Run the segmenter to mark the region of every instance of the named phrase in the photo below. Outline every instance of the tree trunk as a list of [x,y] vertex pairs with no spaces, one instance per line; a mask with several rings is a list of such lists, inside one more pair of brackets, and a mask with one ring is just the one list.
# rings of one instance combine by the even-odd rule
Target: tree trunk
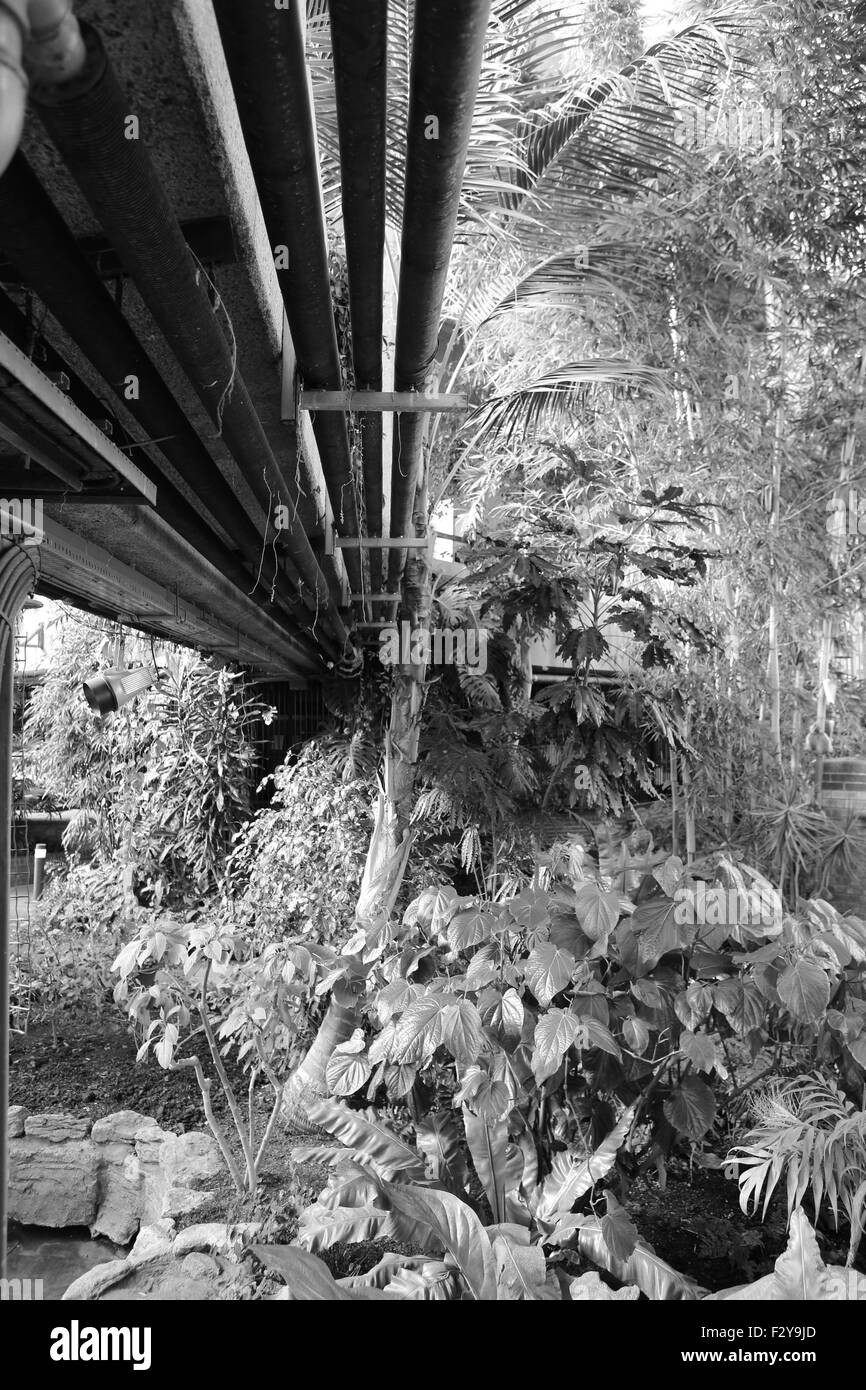
[[[374,928],[379,920],[389,918],[399,892],[413,837],[410,829],[424,693],[425,664],[401,666],[394,669],[389,727],[385,738],[384,785],[380,785],[374,826],[351,930]],[[308,1117],[311,1106],[327,1096],[326,1067],[335,1047],[348,1040],[361,1022],[363,995],[358,995],[356,1003],[339,1003],[332,997],[313,1044],[287,1084],[283,1105],[283,1118],[289,1128],[301,1133],[316,1132]],[[418,574],[419,561],[409,561],[406,570],[422,595],[422,612],[413,604],[412,619],[417,631],[429,621],[429,591],[426,567]],[[410,582],[404,583],[404,596]]]

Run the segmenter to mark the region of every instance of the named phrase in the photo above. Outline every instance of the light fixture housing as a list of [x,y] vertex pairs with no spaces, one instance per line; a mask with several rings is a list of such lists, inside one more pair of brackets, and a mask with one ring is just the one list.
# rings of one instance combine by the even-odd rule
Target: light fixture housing
[[143,666],[132,669],[120,668],[108,669],[83,682],[83,693],[92,710],[103,716],[117,711],[144,691],[157,683],[157,676],[150,667]]

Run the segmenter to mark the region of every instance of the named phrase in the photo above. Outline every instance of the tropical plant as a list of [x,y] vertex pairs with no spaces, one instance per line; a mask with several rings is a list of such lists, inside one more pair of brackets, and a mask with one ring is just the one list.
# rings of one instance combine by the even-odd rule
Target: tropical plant
[[[272,947],[259,956],[250,956],[247,943],[232,930],[232,924],[216,915],[209,921],[191,915],[185,920],[150,912],[134,937],[124,945],[111,967],[118,977],[114,997],[126,1010],[140,1041],[136,1061],[141,1063],[151,1052],[164,1070],[192,1069],[199,1087],[204,1113],[238,1193],[255,1193],[262,1160],[278,1119],[288,1072],[298,1055],[295,1046],[297,998],[304,993],[303,972],[309,973],[313,956]],[[211,1096],[213,1083],[198,1055],[187,1050],[191,1041],[203,1034],[210,1062],[226,1101],[235,1147],[214,1111]],[[225,1066],[224,1057],[233,1048],[247,1073],[248,1103],[244,1113]],[[268,1118],[260,1131],[255,1106],[257,1087],[264,1080],[274,1096]]]
[[856,1108],[835,1083],[817,1073],[774,1083],[755,1095],[752,1102],[753,1124],[743,1142],[728,1153],[727,1161],[738,1173],[741,1206],[746,1213],[760,1209],[763,1217],[780,1179],[785,1178],[789,1222],[807,1193],[811,1196],[816,1220],[826,1202],[838,1227],[840,1206],[850,1227],[848,1265],[853,1265],[863,1232],[866,1203],[866,1111]]

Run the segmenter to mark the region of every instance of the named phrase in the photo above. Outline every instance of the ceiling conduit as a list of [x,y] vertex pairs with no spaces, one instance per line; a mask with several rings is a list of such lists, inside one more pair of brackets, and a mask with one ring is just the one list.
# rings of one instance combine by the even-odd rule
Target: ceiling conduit
[[[247,605],[251,604],[261,611],[262,617],[292,638],[307,660],[315,662],[321,657],[298,626],[280,612],[264,593],[249,594],[251,581],[236,555],[221,542],[186,498],[138,451],[135,463],[157,487],[156,513],[190,546],[213,566],[238,591],[231,601],[245,610],[251,623],[258,621],[249,612]],[[0,330],[26,352],[30,326],[27,319],[4,293],[0,293]],[[105,414],[105,408],[76,377],[72,369],[52,352],[52,358],[75,382],[76,403],[95,421]],[[4,181],[0,181],[0,208],[2,208]],[[0,245],[2,245],[2,217],[0,217]],[[121,318],[127,333],[131,331]]]
[[[75,239],[23,156],[18,154],[0,181],[0,245],[13,263],[24,284],[35,292],[145,431],[145,438],[159,440],[159,448],[208,511],[255,567],[261,548],[261,537],[132,330],[109,293],[78,248]],[[158,483],[157,508],[185,538],[245,590],[250,588],[250,576],[210,531],[202,517],[161,473],[150,479]],[[279,594],[292,609],[304,611],[290,582],[282,576]],[[129,373],[139,378],[139,398],[126,399],[123,382]],[[150,477],[143,454],[135,460]]]
[[[327,244],[312,107],[305,55],[304,20],[300,0],[293,0],[288,10],[267,2],[238,4],[236,0],[213,0],[252,170],[272,248],[286,246],[289,266],[282,269],[277,257],[277,272],[300,375],[308,388],[324,390],[342,390],[343,380],[332,303]],[[359,522],[346,420],[340,413],[321,412],[312,421],[336,525],[343,536],[359,535]],[[360,589],[361,568],[358,551],[346,547],[342,552],[352,589]]]
[[341,646],[349,647],[348,635],[294,506],[295,492],[280,469],[209,298],[204,273],[193,262],[181,229],[138,129],[132,132],[140,138],[128,138],[132,105],[122,91],[96,30],[81,24],[88,55],[84,72],[71,82],[33,90],[34,103],[47,130],[139,290],[150,311],[221,434],[270,523],[278,501],[288,502],[288,525],[283,531],[289,555],[306,587],[301,596],[320,624],[332,632]]
[[[386,208],[387,32],[388,0],[368,0],[361,6],[354,0],[331,0],[329,5],[340,147],[342,205],[349,288],[353,364],[356,389],[382,391],[383,290]],[[362,447],[366,533],[373,538],[382,535],[382,413],[364,412],[358,415]],[[374,549],[369,551],[371,590],[378,593],[382,583],[382,556]]]
[[[459,202],[490,9],[490,0],[417,0],[415,11],[407,156],[395,351],[395,391],[423,391],[427,384],[437,348],[441,311],[459,208]],[[423,414],[406,413],[395,420],[392,472],[391,537],[411,536],[413,509],[422,466]],[[406,551],[391,549],[388,588],[396,593],[401,578]]]

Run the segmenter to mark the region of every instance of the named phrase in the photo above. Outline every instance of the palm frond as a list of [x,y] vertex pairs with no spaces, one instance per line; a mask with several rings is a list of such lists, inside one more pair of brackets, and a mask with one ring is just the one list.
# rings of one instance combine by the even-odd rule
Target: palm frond
[[601,385],[621,388],[642,388],[658,392],[665,388],[668,378],[666,371],[639,363],[612,359],[598,359],[566,364],[518,390],[494,397],[467,418],[466,429],[473,432],[475,442],[502,436],[507,444],[518,429],[526,433],[555,422],[573,422],[576,412],[585,406],[592,392]]

